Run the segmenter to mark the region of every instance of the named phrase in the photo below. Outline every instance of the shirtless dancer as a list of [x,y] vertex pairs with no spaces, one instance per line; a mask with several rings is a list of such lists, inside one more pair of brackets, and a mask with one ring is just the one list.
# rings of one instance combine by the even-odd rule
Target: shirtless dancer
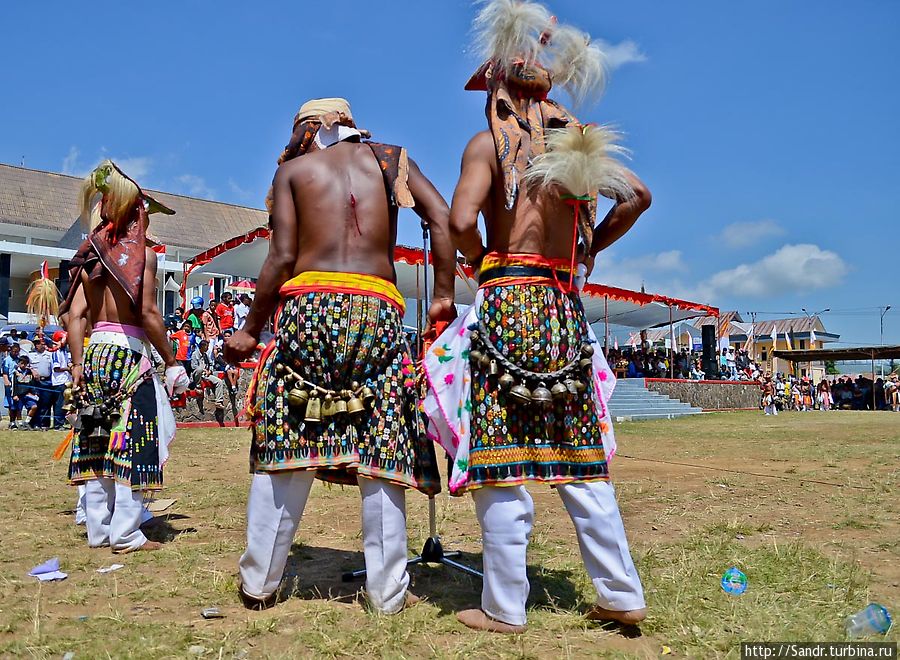
[[[89,175],[82,186],[82,217],[89,220],[92,232],[71,261],[72,286],[60,312],[66,321],[77,410],[76,429],[69,470],[70,483],[85,486],[84,503],[89,547],[110,546],[115,553],[159,549],[159,543],[147,540],[140,528],[143,514],[142,491],[162,488],[164,467],[168,454],[167,447],[175,433],[175,422],[166,393],[153,368],[152,345],[165,362],[168,393],[186,388],[188,380],[183,368],[175,360],[156,301],[157,254],[147,244],[146,232],[151,212],[175,213],[147,195],[111,161],[106,160]],[[90,342],[85,350],[84,339],[90,328]]]
[[[585,33],[556,24],[544,7],[532,2],[493,0],[485,5],[475,24],[486,62],[467,84],[467,89],[488,91],[488,130],[475,135],[464,152],[460,179],[452,202],[451,225],[455,244],[479,273],[480,286],[474,305],[439,337],[424,358],[429,388],[424,404],[432,429],[453,459],[451,494],[471,493],[482,530],[484,577],[481,608],[459,613],[460,622],[475,629],[512,633],[525,630],[527,596],[526,551],[535,513],[525,482],[553,483],[574,523],[584,563],[597,592],[597,603],[587,618],[635,624],[646,616],[642,587],[630,555],[607,466],[615,447],[611,421],[606,406],[615,381],[584,315],[578,288],[598,253],[624,235],[650,203],[650,193],[636,177],[616,161],[615,136],[601,127],[582,125],[568,110],[546,97],[555,79],[576,98],[588,95],[602,76],[601,55]],[[595,230],[596,192],[615,200],[611,211]],[[484,215],[487,232],[486,248],[478,229],[478,212]]]
[[252,478],[247,515],[247,548],[240,560],[241,594],[247,607],[260,608],[273,604],[295,533],[315,478],[359,486],[362,498],[362,533],[367,574],[366,593],[373,609],[393,614],[409,603],[404,489],[413,487],[429,494],[440,490],[432,445],[426,438],[418,412],[414,368],[402,326],[404,301],[396,287],[393,263],[398,207],[410,207],[431,227],[435,270],[434,301],[428,315],[432,321],[453,318],[454,253],[449,237],[447,204],[401,147],[361,141],[364,133],[355,127],[349,104],[343,99],[315,99],[303,105],[296,116],[292,138],[280,159],[269,200],[271,229],[270,246],[246,323],[225,344],[225,358],[232,363],[246,358],[256,349],[260,333],[276,308],[275,339],[264,352],[247,400],[254,432],[250,453]]

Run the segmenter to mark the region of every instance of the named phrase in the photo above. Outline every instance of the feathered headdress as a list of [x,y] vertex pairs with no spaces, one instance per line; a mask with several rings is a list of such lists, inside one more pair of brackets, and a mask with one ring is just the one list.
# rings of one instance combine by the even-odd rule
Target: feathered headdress
[[527,0],[482,0],[482,7],[473,24],[472,49],[482,57],[484,63],[472,77],[465,88],[471,90],[488,90],[506,80],[518,87],[518,78],[524,78],[526,92],[530,81],[539,70],[547,73],[551,82],[567,91],[576,105],[599,99],[606,80],[606,57],[588,34],[568,25],[558,25],[555,17],[541,4]]
[[26,306],[28,313],[35,316],[39,327],[43,328],[50,322],[50,318],[59,315],[59,292],[49,272],[48,262],[44,261],[41,266],[38,278],[30,284],[27,291]]
[[628,157],[629,151],[617,142],[620,134],[607,127],[595,125],[579,126],[575,125],[560,129],[550,129],[545,134],[545,152],[534,157],[524,176],[526,182],[542,186],[557,185],[573,195],[581,197],[595,195],[598,191],[605,196],[617,200],[629,199],[635,195],[628,177],[629,171],[616,157]]

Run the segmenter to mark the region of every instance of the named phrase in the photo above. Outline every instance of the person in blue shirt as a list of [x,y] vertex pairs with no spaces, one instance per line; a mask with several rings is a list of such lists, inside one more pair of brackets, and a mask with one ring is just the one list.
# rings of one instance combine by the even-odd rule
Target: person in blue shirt
[[2,342],[8,349],[0,362],[0,372],[4,384],[6,405],[10,417],[9,428],[13,429],[17,428],[18,413],[14,404],[14,372],[16,368],[20,352],[20,348],[19,344],[8,338],[3,338]]

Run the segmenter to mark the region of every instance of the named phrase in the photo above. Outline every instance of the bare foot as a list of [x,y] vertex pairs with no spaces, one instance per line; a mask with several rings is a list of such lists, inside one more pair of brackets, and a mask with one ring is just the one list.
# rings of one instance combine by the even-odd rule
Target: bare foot
[[458,613],[457,618],[460,622],[472,629],[508,634],[519,634],[524,633],[526,629],[526,625],[513,625],[502,622],[489,616],[481,609],[468,609]]
[[586,618],[591,621],[614,621],[626,625],[636,625],[645,619],[647,611],[646,608],[626,611],[621,611],[609,610],[596,605],[586,614]]
[[162,548],[162,544],[159,542],[147,540],[144,544],[136,548],[114,549],[112,554],[128,554],[141,551],[156,551]]

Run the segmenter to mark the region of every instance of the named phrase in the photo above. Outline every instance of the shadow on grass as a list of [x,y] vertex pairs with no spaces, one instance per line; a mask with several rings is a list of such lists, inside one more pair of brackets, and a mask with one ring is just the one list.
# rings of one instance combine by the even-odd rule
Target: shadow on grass
[[[279,599],[298,598],[310,600],[327,599],[342,602],[361,602],[365,577],[348,582],[341,580],[344,573],[365,568],[363,552],[294,544],[288,559]],[[410,591],[438,607],[442,616],[473,607],[480,607],[482,581],[445,565],[417,564],[410,567]],[[530,564],[527,570],[532,590],[527,607],[572,611],[580,609],[584,604],[573,578],[574,571],[550,569]],[[479,569],[482,564],[481,554],[463,552],[455,561]]]
[[191,527],[177,528],[172,525],[170,521],[190,519],[190,517],[183,514],[162,514],[155,517],[141,526],[141,530],[149,540],[163,543],[167,543],[172,541],[181,534],[197,532],[197,528]]

